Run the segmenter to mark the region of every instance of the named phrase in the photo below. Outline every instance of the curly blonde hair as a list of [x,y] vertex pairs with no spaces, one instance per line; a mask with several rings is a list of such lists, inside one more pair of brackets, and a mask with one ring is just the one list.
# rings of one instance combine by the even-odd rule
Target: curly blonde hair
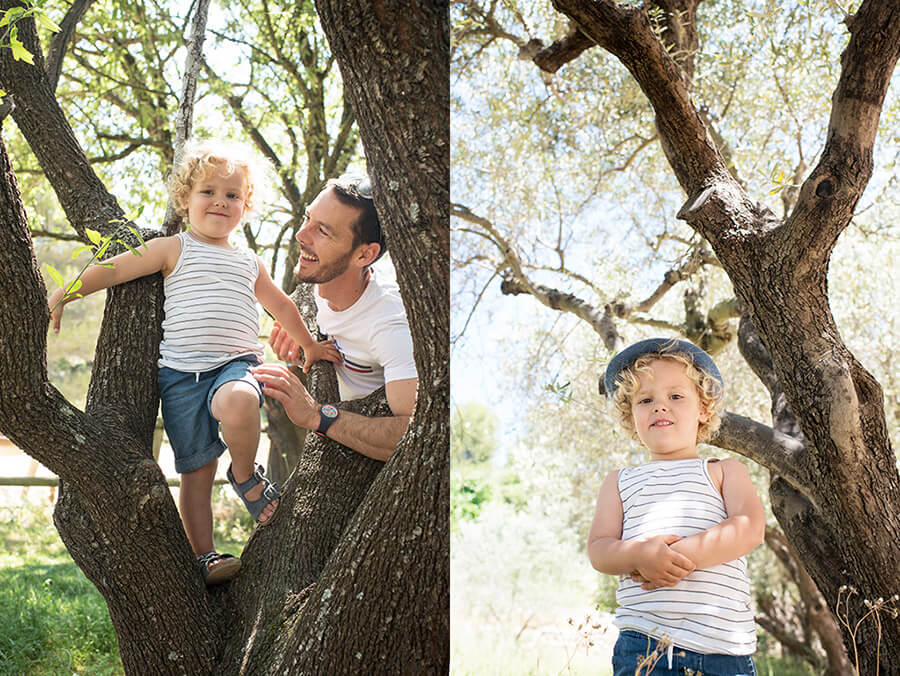
[[719,430],[724,412],[724,389],[719,381],[696,367],[688,353],[669,351],[642,355],[631,365],[620,372],[616,379],[617,386],[612,397],[613,407],[619,423],[633,439],[639,440],[632,414],[632,399],[640,387],[640,374],[652,379],[653,374],[649,364],[659,360],[667,360],[683,365],[686,375],[696,387],[698,395],[700,411],[707,413],[708,419],[698,423],[697,442],[707,442]]
[[181,159],[172,169],[167,178],[166,183],[172,203],[179,216],[186,219],[187,213],[182,204],[187,198],[194,184],[216,171],[223,171],[227,177],[239,169],[244,172],[247,185],[247,194],[245,200],[245,213],[251,213],[259,207],[261,180],[267,172],[267,165],[250,147],[243,144],[208,139],[187,141]]

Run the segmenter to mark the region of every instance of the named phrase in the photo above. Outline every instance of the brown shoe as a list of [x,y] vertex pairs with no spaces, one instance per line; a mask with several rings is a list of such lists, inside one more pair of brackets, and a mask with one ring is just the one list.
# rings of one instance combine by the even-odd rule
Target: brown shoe
[[229,554],[220,554],[214,551],[211,551],[196,558],[207,586],[222,583],[232,579],[239,571],[242,565],[240,559]]

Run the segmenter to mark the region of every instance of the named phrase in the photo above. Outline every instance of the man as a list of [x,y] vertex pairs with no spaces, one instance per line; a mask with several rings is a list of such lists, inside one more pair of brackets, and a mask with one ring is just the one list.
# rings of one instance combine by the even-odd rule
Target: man
[[[351,399],[365,396],[383,385],[393,416],[372,418],[322,405],[315,401],[298,378],[282,365],[266,364],[252,370],[266,394],[281,402],[290,418],[296,425],[322,434],[369,457],[383,461],[388,459],[407,428],[415,402],[417,379],[408,324],[402,302],[396,289],[378,281],[370,267],[384,251],[384,242],[368,179],[331,179],[306,210],[304,223],[297,235],[300,257],[295,273],[300,282],[316,283],[317,322],[321,330],[334,341],[344,360],[336,366],[342,399]],[[299,347],[276,323],[270,339],[271,346],[281,359],[289,362],[297,360]]]

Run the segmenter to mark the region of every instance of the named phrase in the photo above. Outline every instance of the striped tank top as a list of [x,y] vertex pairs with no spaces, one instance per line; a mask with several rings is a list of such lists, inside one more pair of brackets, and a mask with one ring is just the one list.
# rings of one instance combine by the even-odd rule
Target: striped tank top
[[164,280],[164,319],[159,365],[185,372],[202,372],[212,370],[240,356],[255,355],[261,359],[264,351],[258,341],[259,322],[255,291],[258,268],[257,258],[250,251],[243,249],[229,249],[196,241],[187,231],[177,235],[181,241],[180,256],[173,270]]
[[[667,635],[677,647],[707,654],[750,655],[756,648],[755,626],[745,556],[737,560],[694,571],[673,586],[646,591],[628,576],[621,579],[616,595],[618,603],[614,623],[620,630],[630,629],[659,638]],[[622,540],[634,540],[662,534],[672,534],[685,537],[713,527],[727,518],[724,501],[709,476],[707,466],[709,459],[695,458],[675,461],[657,461],[621,470],[618,475],[618,487],[623,507],[623,525]]]

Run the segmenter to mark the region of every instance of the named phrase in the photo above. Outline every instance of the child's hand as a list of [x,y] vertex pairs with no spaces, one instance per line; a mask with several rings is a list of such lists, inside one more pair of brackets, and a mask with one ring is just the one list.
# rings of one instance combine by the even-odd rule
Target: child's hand
[[51,294],[48,300],[48,306],[51,310],[51,325],[54,333],[58,333],[60,328],[61,319],[65,303],[60,302],[63,297],[64,289],[60,288]]
[[300,346],[296,341],[292,339],[277,320],[273,326],[269,340],[269,344],[275,354],[283,361],[289,364],[295,363],[299,355]]
[[[669,545],[680,540],[679,536],[667,534],[653,537],[642,542],[640,553],[640,560],[636,571],[632,573],[632,579],[645,582],[641,587],[648,590],[664,586],[673,586],[695,569],[694,563],[687,557],[671,549]],[[634,579],[636,574],[640,576],[641,580]]]
[[312,344],[309,348],[304,350],[304,355],[303,372],[307,373],[313,362],[320,360],[326,360],[335,363],[342,363],[342,357],[335,345],[333,340],[328,340]]

